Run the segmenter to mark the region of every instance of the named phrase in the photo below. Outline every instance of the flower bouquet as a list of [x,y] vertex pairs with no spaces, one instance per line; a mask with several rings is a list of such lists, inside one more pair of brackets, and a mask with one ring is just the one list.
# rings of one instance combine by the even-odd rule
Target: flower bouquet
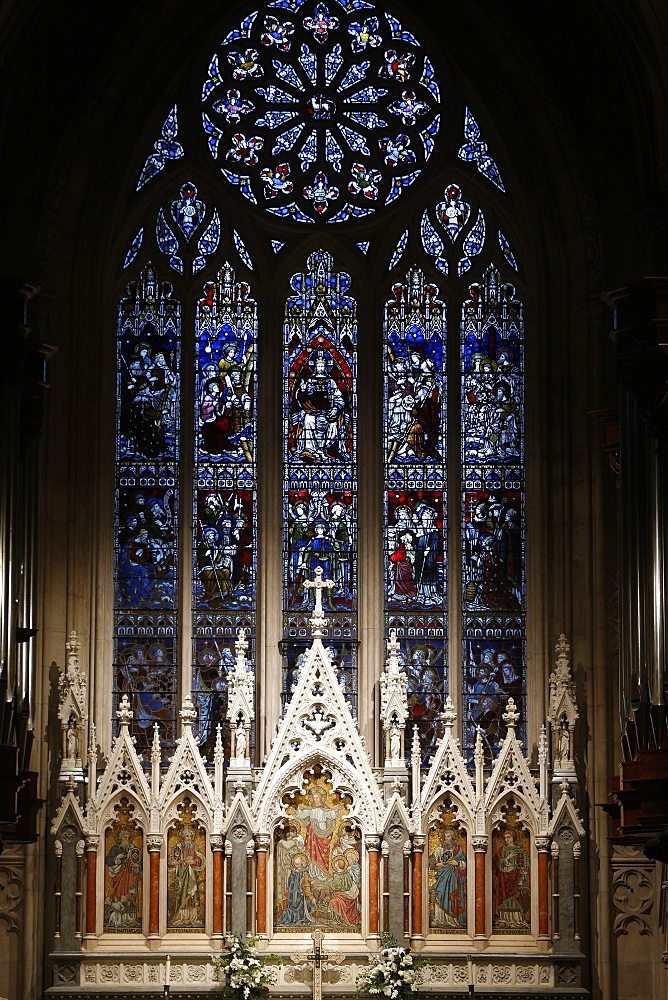
[[257,938],[249,938],[244,942],[239,935],[229,935],[226,939],[226,950],[220,954],[212,955],[215,978],[222,984],[222,995],[231,1000],[265,1000],[269,993],[269,986],[274,982],[274,971],[266,966],[267,959],[271,959],[281,964],[280,956],[270,955],[258,957],[255,946]]
[[425,961],[414,961],[409,948],[398,947],[395,942],[388,939],[379,954],[369,956],[370,967],[360,972],[356,979],[357,996],[365,994],[390,998],[390,1000],[406,1000],[417,990],[418,984],[417,970]]

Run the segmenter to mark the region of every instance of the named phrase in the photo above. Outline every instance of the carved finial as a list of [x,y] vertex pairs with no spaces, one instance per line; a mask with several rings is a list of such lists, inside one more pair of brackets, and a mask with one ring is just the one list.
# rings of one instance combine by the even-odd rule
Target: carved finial
[[116,713],[116,715],[120,723],[121,727],[127,727],[133,718],[133,713],[130,707],[130,702],[128,699],[127,694],[124,693],[121,700],[119,708]]
[[481,729],[479,725],[476,728],[476,737],[474,751],[474,763],[476,767],[484,765],[484,747]]
[[159,727],[156,722],[154,725],[154,733],[151,751],[151,761],[153,762],[161,760],[161,747],[159,735]]
[[543,764],[547,763],[548,755],[548,743],[545,723],[543,723],[541,727],[541,731],[539,740],[538,755],[539,764]]
[[183,727],[190,728],[197,718],[197,714],[194,708],[191,694],[187,693],[184,698],[183,703],[183,707],[179,714]]
[[511,697],[508,699],[506,711],[503,713],[502,718],[506,723],[509,730],[514,730],[520,718],[520,713],[516,711],[514,699]]
[[237,665],[246,669],[246,653],[248,649],[248,642],[246,639],[246,632],[244,628],[239,628],[237,634],[237,638],[235,642],[235,649]]
[[96,730],[95,722],[91,722],[89,729],[88,760],[93,767],[96,765],[97,759]]
[[66,649],[68,653],[68,660],[67,673],[70,675],[74,675],[78,673],[78,654],[80,647],[77,634],[75,630],[71,630],[69,639],[66,643]]
[[411,747],[411,764],[420,766],[421,762],[421,748],[417,724],[413,726],[413,731]]
[[224,760],[224,749],[222,741],[222,728],[220,722],[216,727],[216,737],[214,749],[214,763],[222,763]]
[[303,586],[307,589],[313,589],[315,593],[315,605],[313,614],[309,621],[312,631],[313,637],[321,638],[328,623],[323,611],[322,602],[322,592],[324,588],[331,590],[334,586],[334,581],[322,579],[323,575],[323,569],[319,565],[315,570],[315,581],[305,580]]
[[455,724],[457,719],[457,716],[451,696],[448,694],[446,698],[445,708],[442,714],[442,720],[446,729],[451,731]]
[[398,671],[398,654],[400,650],[400,645],[396,637],[396,629],[390,629],[388,643],[387,642],[388,662],[388,669],[396,664],[396,668]]

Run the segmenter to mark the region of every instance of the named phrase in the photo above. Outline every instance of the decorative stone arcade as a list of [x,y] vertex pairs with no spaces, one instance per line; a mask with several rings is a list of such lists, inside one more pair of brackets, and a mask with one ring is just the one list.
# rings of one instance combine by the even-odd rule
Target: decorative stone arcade
[[516,734],[518,715],[510,698],[503,718],[508,729],[490,773],[485,773],[480,734],[472,761],[465,759],[456,736],[456,714],[449,697],[442,717],[443,735],[426,773],[421,773],[421,750],[416,730],[407,735],[406,680],[394,634],[389,641],[386,667],[379,680],[385,766],[374,769],[323,643],[327,627],[321,597],[329,582],[319,573],[313,583],[312,644],[263,766],[254,769],[247,754],[255,698],[243,631],[237,636],[235,665],[229,679],[228,718],[232,735],[231,760],[225,762],[220,726],[211,763],[204,758],[192,730],[196,715],[190,693],[182,700],[180,740],[164,768],[157,725],[149,762],[140,759],[129,731],[132,709],[124,694],[117,713],[120,728],[101,770],[93,723],[88,728],[88,749],[84,752],[86,678],[78,659],[78,642],[72,633],[59,692],[63,730],[62,800],[51,825],[56,864],[53,994],[64,998],[161,993],[168,982],[173,996],[204,997],[217,990],[210,953],[222,950],[227,933],[256,934],[259,949],[284,956],[284,965],[275,967],[273,995],[286,998],[313,995],[353,997],[357,975],[388,933],[426,958],[419,989],[429,996],[457,996],[469,991],[498,996],[586,995],[580,980],[578,859],[584,831],[578,813],[572,734],[577,715],[565,637],[559,639],[556,668],[551,677],[549,731],[543,726],[535,774]]

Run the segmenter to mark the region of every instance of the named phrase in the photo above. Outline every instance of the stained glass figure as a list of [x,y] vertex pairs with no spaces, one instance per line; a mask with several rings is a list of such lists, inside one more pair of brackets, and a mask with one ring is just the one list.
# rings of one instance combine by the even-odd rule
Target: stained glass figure
[[465,161],[475,162],[478,170],[502,191],[505,190],[497,165],[488,152],[487,144],[482,141],[480,128],[468,107],[465,112],[464,135],[466,140],[459,150],[459,158]]
[[525,739],[526,713],[526,685],[524,664],[525,612],[525,560],[523,436],[524,384],[523,377],[523,311],[512,284],[502,283],[499,271],[491,264],[485,271],[481,282],[472,284],[462,311],[461,341],[462,459],[462,586],[464,690],[464,749],[472,759],[476,727],[481,729],[487,764],[497,753],[505,731],[502,718],[509,696],[514,698],[520,712],[519,734]]
[[[302,13],[300,3],[280,4],[298,16],[286,22],[277,12],[261,11],[226,38],[211,61],[202,92],[204,126],[212,156],[242,162],[248,171],[242,174],[223,169],[224,176],[248,199],[277,215],[307,222],[326,216],[330,224],[367,216],[381,203],[389,204],[414,182],[432,153],[439,126],[439,90],[430,61],[419,54],[417,41],[393,16],[378,17],[372,4],[338,4],[335,15],[331,4],[317,2]],[[329,175],[332,170],[345,176],[350,200],[345,202],[344,187],[332,184]],[[402,124],[400,134],[390,132],[394,118]],[[261,58],[266,48],[282,57],[274,59]],[[297,169],[305,175],[298,185],[292,180]],[[384,168],[378,151],[385,153],[385,167],[391,166],[392,172]]]
[[193,622],[193,687],[199,711],[197,730],[201,743],[212,746],[218,722],[224,727],[223,744],[230,749],[225,715],[229,659],[238,628],[243,627],[253,648],[255,624],[257,491],[255,455],[256,441],[256,392],[257,308],[246,282],[237,281],[232,267],[227,262],[214,280],[206,283],[196,311],[195,430],[194,501],[192,580]]
[[439,817],[430,827],[428,837],[428,873],[429,931],[440,933],[465,933],[467,929],[467,872],[468,866],[466,833],[456,825],[456,818],[449,801],[439,809]]
[[455,184],[449,184],[444,191],[444,200],[436,206],[437,215],[445,229],[448,236],[453,244],[467,223],[470,215],[470,205],[464,201],[460,187]]
[[446,609],[445,515],[446,490],[445,471],[446,438],[445,377],[446,310],[436,285],[427,282],[421,269],[411,267],[404,282],[396,283],[385,306],[384,409],[385,498],[385,613],[387,630],[396,629],[409,685],[408,696],[414,724],[418,725],[425,763],[433,751],[438,733],[439,714],[447,686],[447,675],[444,662]]
[[178,507],[180,306],[167,282],[159,282],[154,267],[149,264],[127,288],[128,295],[120,301],[118,310],[117,369],[115,551],[114,646],[113,705],[127,692],[133,709],[132,732],[140,749],[149,749],[153,738],[153,724],[159,722],[161,743],[167,750],[175,740],[177,603],[176,584],[177,547],[175,526]]
[[164,122],[161,131],[161,138],[154,143],[154,152],[148,156],[142,169],[137,186],[137,191],[141,189],[148,181],[163,169],[169,160],[175,160],[184,156],[184,150],[182,146],[176,139],[178,132],[178,120],[177,105],[174,105]]
[[181,186],[178,199],[172,202],[171,210],[173,219],[188,241],[202,222],[206,208],[204,202],[197,197],[197,187],[189,181]]
[[[319,250],[308,258],[306,271],[293,275],[291,282],[294,292],[286,301],[284,333],[284,597],[284,639],[294,651],[294,641],[307,637],[306,623],[314,600],[313,591],[304,587],[304,581],[312,579],[318,566],[334,584],[324,601],[333,623],[330,635],[336,639],[356,639],[357,566],[356,393],[356,353],[357,331],[355,300],[349,295],[350,277],[335,270],[332,256]],[[356,691],[356,678],[347,683],[351,692]]]

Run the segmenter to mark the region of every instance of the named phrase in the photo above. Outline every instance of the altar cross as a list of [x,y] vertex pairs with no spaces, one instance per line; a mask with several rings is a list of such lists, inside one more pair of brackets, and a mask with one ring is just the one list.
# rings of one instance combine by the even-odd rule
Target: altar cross
[[307,954],[307,959],[313,963],[313,1000],[322,1000],[323,996],[322,987],[322,968],[323,964],[330,956],[322,951],[322,945],[324,937],[324,933],[321,928],[317,928],[312,932],[313,950]]
[[323,581],[323,569],[319,565],[315,570],[315,580],[305,580],[302,585],[307,589],[313,589],[315,593],[315,605],[312,617],[309,622],[314,637],[322,637],[324,628],[327,624],[322,605],[322,591],[325,589],[331,590],[334,586],[334,581],[327,579]]

